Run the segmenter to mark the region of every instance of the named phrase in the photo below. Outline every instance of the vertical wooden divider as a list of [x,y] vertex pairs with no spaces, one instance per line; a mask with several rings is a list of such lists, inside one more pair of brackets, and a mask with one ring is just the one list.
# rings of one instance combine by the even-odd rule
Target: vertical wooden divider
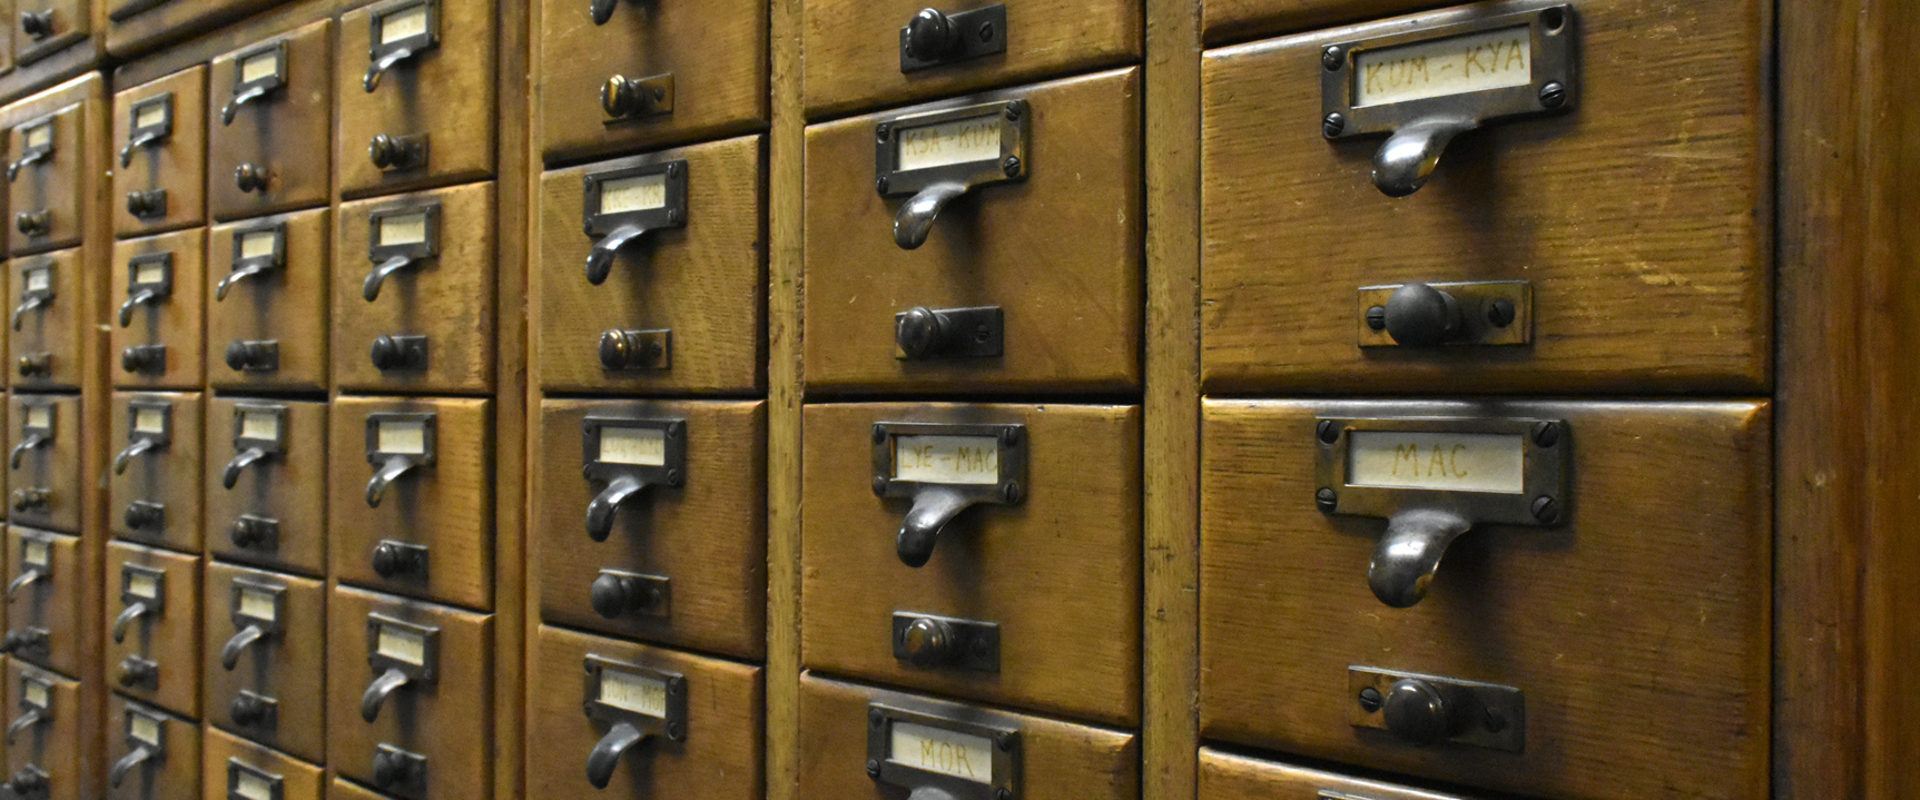
[[[532,153],[531,125],[537,124],[529,92],[534,3],[497,3],[496,116],[496,371],[494,405],[495,511],[495,640],[493,745],[494,749],[493,793],[496,799],[525,797],[525,753],[532,752],[514,732],[527,730],[526,664],[532,663],[530,629],[538,622],[531,597],[528,552],[529,465],[535,447],[528,418],[537,405],[531,397],[528,313],[532,303],[529,276],[534,259],[529,231],[539,163]],[[521,114],[508,113],[510,109],[525,109]]]
[[768,589],[765,740],[767,800],[797,800],[799,754],[798,683],[800,667],[800,569],[801,407],[804,397],[801,358],[804,117],[801,80],[802,52],[801,29],[802,0],[770,0],[771,129],[769,135],[768,215],[769,261],[767,381],[768,389],[767,527]]

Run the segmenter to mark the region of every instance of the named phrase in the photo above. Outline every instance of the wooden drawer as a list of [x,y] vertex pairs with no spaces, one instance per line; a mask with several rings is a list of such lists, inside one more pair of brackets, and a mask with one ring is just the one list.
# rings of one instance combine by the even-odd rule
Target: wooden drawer
[[336,398],[331,416],[330,475],[331,575],[339,580],[403,594],[479,608],[492,606],[494,579],[494,542],[491,404],[487,399],[417,398]]
[[201,387],[205,380],[206,233],[197,228],[115,243],[109,272],[110,284],[108,300],[120,306],[109,333],[114,385],[126,387],[192,389]]
[[10,395],[10,436],[9,519],[16,523],[66,532],[80,532],[81,474],[80,400],[75,395]]
[[338,775],[376,787],[388,795],[423,800],[454,798],[485,800],[491,796],[493,617],[341,587],[333,595],[328,638],[330,670],[328,763]]
[[[1022,800],[1123,800],[1139,797],[1140,754],[1137,735],[803,676],[799,696],[799,726],[808,733],[801,741],[798,783],[801,797],[858,800],[898,799],[917,787],[998,785]],[[890,742],[925,746],[927,750],[895,755]]]
[[329,212],[325,208],[211,227],[209,241],[208,291],[213,300],[209,313],[207,343],[211,385],[221,389],[326,389],[328,376]]
[[[805,103],[811,119],[1084,72],[1142,59],[1144,30],[1143,3],[1138,0],[1099,0],[1090,3],[1065,0],[962,0],[931,6],[940,18],[919,18],[929,6],[922,0],[830,0],[808,4],[803,11]],[[929,52],[944,55],[903,59],[901,50],[917,20]]]
[[11,20],[14,58],[18,64],[24,65],[60,50],[86,37],[91,29],[91,3],[87,0],[16,0],[15,9],[18,13]]
[[[249,569],[213,560],[208,564],[204,604],[205,644],[201,649],[206,691],[205,721],[310,762],[321,763],[325,758],[326,591],[323,581]],[[346,669],[357,660],[339,665]]]
[[179,717],[159,708],[114,695],[109,703],[106,738],[108,800],[200,800],[202,775],[201,730],[192,720]]
[[[1766,794],[1770,663],[1770,413],[1763,403],[1208,401],[1203,426],[1201,566],[1201,712],[1203,736],[1458,783],[1555,798],[1596,798],[1667,793],[1702,798],[1756,797]],[[1414,702],[1434,695],[1455,709],[1486,707],[1485,720],[1411,712]],[[1409,712],[1391,733],[1366,689]],[[1459,680],[1495,686],[1463,694]]]
[[218,28],[227,22],[279,3],[283,0],[107,0],[109,21],[105,41],[107,51],[116,58],[124,59],[144,53],[160,44]]
[[[1136,724],[1140,709],[1141,479],[1139,408],[1135,407],[916,404],[811,405],[804,410],[801,658],[808,668],[967,698],[1122,725]],[[925,645],[908,657],[906,627],[936,629]]]
[[495,356],[495,298],[494,183],[486,182],[402,197],[386,197],[344,204],[336,218],[335,267],[333,271],[333,376],[343,390],[486,393],[492,386]]
[[197,65],[163,78],[116,93],[112,115],[113,139],[119,163],[112,173],[115,232],[122,237],[204,224],[205,218],[207,123],[206,94],[207,68]]
[[493,175],[495,160],[496,84],[495,3],[466,0],[387,0],[342,14],[335,76],[339,131],[335,141],[341,194],[348,197],[482,179]]
[[1469,800],[1461,795],[1435,793],[1404,786],[1240,756],[1202,747],[1199,757],[1199,782],[1197,795],[1200,800],[1370,800]]
[[201,661],[201,569],[198,557],[116,541],[107,543],[106,615],[104,622],[108,645],[106,669],[109,684],[117,691],[188,717],[200,717]]
[[[74,246],[80,242],[85,227],[84,204],[93,186],[87,179],[98,168],[88,149],[99,139],[89,135],[89,126],[99,124],[97,115],[103,112],[93,94],[99,90],[100,81],[92,81],[67,93],[66,105],[16,125],[8,132],[9,185],[7,209],[13,214],[8,226],[9,252],[16,255]],[[47,106],[64,101],[49,95],[39,105]]]
[[212,728],[203,728],[203,775],[202,800],[222,800],[262,797],[280,800],[320,800],[325,783],[323,769],[277,751]]
[[[81,684],[55,673],[31,666],[16,658],[8,660],[6,683],[14,704],[6,711],[11,725],[27,713],[34,713],[38,720],[21,729],[7,746],[7,786],[19,796],[43,798],[47,800],[77,800],[98,795],[99,777],[83,770],[82,755],[98,750],[82,741],[82,731],[92,730],[95,723],[83,724],[80,700]],[[27,703],[38,707],[31,712],[24,707]]]
[[81,640],[97,628],[82,619],[83,585],[93,574],[81,564],[78,537],[9,525],[7,530],[8,598],[6,613],[8,628],[3,647],[17,663],[23,660],[75,675],[81,674]]
[[[542,181],[540,295],[541,323],[536,329],[543,387],[549,390],[697,394],[764,392],[766,280],[764,137],[752,136],[546,173]],[[633,210],[601,215],[604,185],[614,186],[616,208],[627,208],[622,189],[636,191]],[[646,357],[645,343],[659,342],[657,357]],[[596,214],[587,217],[589,200]]]
[[[1772,337],[1770,174],[1765,10],[1753,1],[1677,7],[1616,0],[1579,0],[1567,9],[1534,2],[1499,8],[1538,11],[1482,24],[1533,26],[1541,43],[1561,36],[1586,55],[1564,113],[1515,117],[1454,138],[1426,186],[1408,197],[1389,198],[1368,175],[1383,142],[1405,139],[1404,153],[1425,142],[1417,134],[1322,138],[1322,48],[1416,30],[1458,35],[1439,26],[1487,16],[1487,8],[1470,7],[1212,51],[1203,64],[1202,368],[1209,392],[1429,392],[1469,386],[1475,392],[1605,393],[1769,391]],[[1381,180],[1400,192],[1415,173],[1388,166]],[[1551,69],[1544,43],[1532,65],[1544,87]],[[1384,103],[1377,115],[1421,113]]]
[[326,447],[328,407],[326,403],[216,397],[207,399],[205,492],[208,552],[220,558],[312,575],[324,573],[326,542],[327,472]]
[[218,220],[229,220],[326,203],[330,197],[332,20],[322,20],[212,59],[210,66],[208,95],[209,121],[208,196],[211,215]]
[[[697,800],[750,800],[763,797],[763,680],[762,668],[541,626],[536,657],[528,672],[541,687],[529,692],[529,751],[541,753],[541,763],[527,772],[530,800],[566,800],[579,797],[642,798],[673,796]],[[643,739],[621,747],[623,735],[644,734]],[[581,677],[584,665],[585,679],[577,692],[569,687]]]
[[82,280],[90,270],[82,262],[80,248],[12,259],[9,263],[13,321],[18,323],[11,331],[7,341],[12,363],[12,385],[17,389],[78,389],[83,371],[83,343],[89,340],[85,329],[88,313],[83,307]]
[[[614,0],[607,22],[597,25],[588,10],[574,0],[542,0],[536,90],[545,159],[575,158],[728,136],[765,128],[769,114],[768,4],[762,0],[722,0],[686,5]],[[611,116],[605,91],[616,78],[627,88],[611,106],[623,116]],[[643,95],[660,88],[656,101],[643,103]]]
[[[1139,71],[1129,69],[809,127],[806,134],[805,361],[809,389],[826,391],[1005,392],[1126,391],[1140,385],[1143,234]],[[875,189],[876,131],[884,124],[894,140],[933,128],[937,146],[945,126],[966,124],[972,119],[1001,132],[1002,151],[1017,150],[1017,180],[976,186],[942,208],[921,203],[951,179],[936,166],[895,173],[888,183],[899,196],[884,197]],[[926,351],[909,358],[902,346],[913,311],[970,311],[987,307],[1000,309],[987,320],[944,316],[924,329]],[[895,223],[908,205],[921,210],[916,223]],[[925,246],[909,249],[914,225],[923,225]],[[939,122],[941,111],[983,115]],[[930,179],[926,189],[910,199],[911,189]],[[1016,128],[1030,126],[1022,144]],[[889,160],[898,148],[882,146]]]
[[[764,658],[766,631],[766,411],[764,402],[627,402],[548,399],[541,404],[541,454],[533,479],[536,504],[531,545],[541,588],[541,617],[548,621],[751,659]],[[658,588],[658,602],[648,595]]]
[[108,483],[110,526],[115,536],[197,553],[202,549],[203,402],[201,393],[149,394],[114,392],[110,415],[113,433],[112,447],[117,449]]
[[1205,0],[1201,7],[1204,38],[1210,44],[1308,29],[1408,12],[1435,5],[1434,0]]

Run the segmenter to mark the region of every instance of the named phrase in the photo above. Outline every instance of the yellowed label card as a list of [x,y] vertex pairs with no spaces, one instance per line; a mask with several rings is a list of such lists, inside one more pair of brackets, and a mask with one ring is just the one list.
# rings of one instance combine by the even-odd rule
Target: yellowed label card
[[50,544],[41,541],[27,540],[23,548],[23,560],[27,566],[47,567],[50,560]]
[[1532,82],[1529,27],[1515,27],[1355,52],[1353,78],[1353,103],[1355,107],[1432,98],[1495,89],[1528,85]]
[[235,794],[246,800],[273,800],[273,782],[266,778],[248,771],[240,770],[235,772],[235,777],[233,789]]
[[391,215],[380,217],[379,244],[385,246],[425,243],[427,234],[427,213],[422,211],[417,213]]
[[894,479],[907,481],[954,484],[993,484],[999,481],[998,438],[990,436],[904,435],[895,438]]
[[1496,493],[1520,493],[1524,487],[1524,437],[1517,434],[1484,434],[1377,431],[1353,431],[1348,455],[1349,485]]
[[993,783],[991,745],[987,738],[896,720],[891,725],[889,760],[908,766],[985,784]]
[[665,431],[657,428],[601,427],[600,432],[600,447],[599,460],[603,462],[647,466],[665,466]]
[[240,249],[242,258],[252,258],[272,256],[276,250],[279,240],[279,232],[275,230],[265,230],[242,233]]
[[127,592],[134,596],[147,599],[156,599],[159,595],[159,585],[158,578],[154,575],[142,572],[130,572],[127,578]]
[[49,429],[53,428],[53,416],[52,407],[48,405],[35,405],[26,407],[27,412],[25,425],[32,428]]
[[168,104],[161,102],[152,102],[138,106],[135,111],[134,127],[143,128],[160,125],[168,121],[169,111]]
[[277,622],[277,609],[274,593],[242,587],[239,590],[239,613],[253,619],[269,622]]
[[31,291],[45,291],[51,288],[51,270],[46,268],[26,270],[26,290]]
[[28,703],[41,708],[49,708],[51,704],[50,691],[49,687],[36,681],[23,681],[23,692]]
[[129,732],[132,737],[147,744],[157,746],[161,743],[161,726],[159,721],[143,715],[136,714],[129,717]]
[[424,2],[386,15],[381,18],[381,44],[388,44],[412,36],[420,35],[427,32],[428,8]]
[[897,170],[911,170],[985,161],[997,163],[1001,153],[1001,125],[997,114],[901,130],[898,135]]
[[53,134],[51,125],[43,124],[28,129],[23,132],[23,139],[26,147],[31,148],[47,146],[51,143]]
[[166,433],[166,415],[163,410],[156,408],[137,408],[134,415],[134,433]]
[[603,669],[600,675],[599,700],[614,707],[651,717],[664,718],[667,712],[666,685],[663,680],[613,669]]
[[241,81],[246,84],[275,75],[277,71],[278,59],[277,50],[270,48],[260,53],[247,57],[243,61],[241,67]]
[[417,666],[424,666],[425,658],[425,637],[422,633],[401,629],[387,625],[381,625],[378,631],[376,650],[378,654]]
[[245,438],[268,441],[277,441],[280,436],[280,418],[278,414],[266,411],[248,411],[242,413],[241,428],[241,436]]
[[390,454],[425,455],[425,423],[421,421],[382,421],[378,423],[377,445],[379,452]]
[[606,214],[657,209],[666,207],[666,176],[663,172],[602,181],[600,185],[599,213]]
[[157,262],[145,262],[134,268],[134,282],[138,284],[155,284],[164,281],[167,276],[167,268],[165,264]]

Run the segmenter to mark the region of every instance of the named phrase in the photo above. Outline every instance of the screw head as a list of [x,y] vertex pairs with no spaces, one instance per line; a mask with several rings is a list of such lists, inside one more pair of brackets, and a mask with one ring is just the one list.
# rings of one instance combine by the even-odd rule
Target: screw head
[[1567,101],[1567,89],[1561,82],[1551,81],[1542,86],[1539,93],[1539,100],[1542,106],[1549,109],[1561,108]]
[[1328,138],[1336,138],[1344,129],[1346,121],[1342,114],[1336,112],[1327,114],[1323,121],[1323,137]]
[[1003,116],[1009,121],[1016,121],[1024,114],[1027,103],[1023,100],[1015,100],[1007,103],[1003,109]]
[[1512,301],[1505,298],[1498,298],[1489,305],[1486,312],[1487,322],[1497,328],[1506,328],[1516,319],[1516,310]]
[[1532,513],[1537,520],[1543,523],[1552,523],[1558,518],[1559,512],[1556,501],[1551,497],[1542,495],[1536,498],[1532,504]]
[[1343,49],[1337,46],[1327,47],[1323,52],[1323,65],[1326,70],[1331,71],[1337,70],[1344,64],[1345,56]]
[[1001,442],[1007,446],[1013,446],[1018,444],[1021,436],[1021,428],[1010,426],[1002,429],[1000,434]]
[[1387,324],[1385,307],[1377,305],[1368,308],[1364,319],[1370,329],[1376,331],[1385,330]]
[[885,177],[876,178],[876,189],[878,193],[884,195],[888,193],[889,189],[889,180]]
[[1009,481],[1002,485],[1002,493],[1004,501],[1009,504],[1014,504],[1019,503],[1023,495],[1023,490],[1020,484],[1016,481]]
[[979,29],[978,34],[979,41],[984,43],[992,41],[994,37],[994,27],[991,21],[982,23]]
[[1540,447],[1547,448],[1556,446],[1559,436],[1559,426],[1552,422],[1538,422],[1532,427],[1531,434],[1534,444]]
[[892,126],[887,123],[881,123],[876,126],[876,139],[881,142],[886,142],[891,138],[892,130]]
[[1012,800],[1012,794],[1010,790],[1004,787],[996,789],[996,800]]
[[682,482],[682,476],[679,470],[675,469],[669,469],[666,476],[667,482],[670,486],[679,486]]
[[1002,751],[1011,751],[1015,740],[1015,736],[1012,732],[1004,731],[999,731],[994,736],[994,740],[996,747]]
[[1496,708],[1486,708],[1484,716],[1483,725],[1487,731],[1497,733],[1506,729],[1508,723],[1504,714]]
[[872,481],[872,488],[876,496],[880,496],[884,497],[889,485],[889,479],[883,476],[875,476]]
[[1324,444],[1332,444],[1339,439],[1341,431],[1336,420],[1324,419],[1317,423],[1317,437]]
[[870,777],[879,777],[881,768],[880,762],[875,759],[870,759],[866,761],[866,770]]
[[1020,174],[1022,164],[1019,158],[1015,156],[1008,156],[1002,161],[1003,171],[1008,177],[1014,177]]
[[1337,492],[1329,487],[1322,487],[1316,493],[1316,505],[1321,511],[1330,513],[1336,509],[1338,499]]
[[869,709],[869,722],[871,727],[878,729],[882,727],[884,723],[884,714],[878,709]]
[[1358,701],[1363,710],[1370,713],[1379,711],[1385,701],[1378,690],[1373,687],[1365,687],[1358,694]]

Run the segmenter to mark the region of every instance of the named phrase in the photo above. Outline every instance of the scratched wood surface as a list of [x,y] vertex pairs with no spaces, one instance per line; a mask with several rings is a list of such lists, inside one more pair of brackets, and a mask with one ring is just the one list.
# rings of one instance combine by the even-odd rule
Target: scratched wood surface
[[[197,65],[155,81],[117,91],[111,113],[112,141],[115,152],[111,177],[115,233],[120,236],[134,236],[203,224],[206,218],[205,189],[207,130],[207,68]],[[159,142],[130,149],[126,166],[120,166],[118,152],[130,144],[133,109],[138,102],[171,95],[171,133]],[[128,193],[164,189],[166,206],[165,214],[151,217],[138,217],[128,210]]]
[[[320,402],[217,396],[207,399],[204,489],[205,493],[206,547],[211,555],[227,560],[317,576],[325,573],[326,513],[328,494],[326,447],[328,406]],[[236,422],[243,402],[258,411],[285,408],[285,442],[281,452],[242,468],[231,490],[224,485],[224,473],[229,463],[244,451],[236,444]],[[243,514],[276,521],[277,537],[271,546],[250,541],[243,545],[233,539],[234,526]]]
[[[210,299],[205,287],[206,237],[205,228],[190,229],[114,243],[108,269],[107,302],[116,308],[108,322],[109,367],[114,385],[132,388],[198,389],[206,382],[205,309]],[[127,326],[119,324],[117,306],[131,298],[128,288],[132,281],[131,258],[158,252],[170,253],[171,287],[166,298],[136,305]],[[156,344],[165,346],[163,371],[128,371],[120,357],[129,346]]]
[[110,21],[105,34],[105,50],[116,58],[125,59],[142,54],[164,44],[203,34],[253,12],[275,5],[284,0],[168,0],[151,8],[120,20]]
[[[200,558],[195,556],[113,540],[106,547],[107,602],[102,617],[95,622],[94,630],[107,641],[107,659],[101,666],[107,684],[119,692],[190,718],[201,718],[202,618],[198,608],[202,594]],[[160,571],[161,607],[144,613],[127,626],[123,640],[115,642],[110,635],[118,615],[129,607],[122,594],[129,565]],[[152,660],[158,667],[156,681],[123,683],[123,662],[132,656]]]
[[[46,305],[21,312],[19,329],[9,331],[7,342],[10,355],[8,367],[14,388],[25,391],[78,389],[87,377],[83,366],[88,316],[83,288],[90,273],[82,248],[74,248],[27,256],[17,256],[6,263],[10,272],[11,308],[18,309],[22,306],[30,274],[47,268],[53,295]],[[20,369],[21,359],[30,358],[47,358],[49,366],[44,374],[24,375]]]
[[28,416],[27,406],[44,404],[51,407],[54,421],[52,442],[21,452],[18,468],[9,463],[10,502],[26,490],[45,490],[49,493],[45,504],[31,509],[9,508],[8,519],[14,523],[69,533],[82,533],[82,510],[88,499],[88,482],[82,478],[83,429],[81,397],[71,395],[24,395],[15,393],[10,398],[10,429],[7,437],[9,452],[23,443],[22,427]]
[[[209,229],[206,292],[208,307],[206,353],[211,387],[245,392],[324,389],[329,384],[328,314],[331,230],[329,209],[322,208],[214,226]],[[214,297],[218,283],[233,272],[236,233],[276,223],[286,224],[285,267],[235,281],[224,299]],[[259,373],[234,370],[225,359],[226,348],[235,340],[269,340],[278,342],[278,369]]]
[[30,676],[51,687],[51,715],[17,734],[7,748],[7,764],[9,777],[31,764],[48,772],[47,800],[80,800],[83,784],[90,786],[97,781],[82,777],[83,749],[72,744],[81,740],[82,732],[96,730],[98,726],[94,720],[82,718],[81,683],[58,673],[36,667],[12,657],[7,664],[7,682],[10,698],[19,703],[23,677]]
[[1290,33],[1438,7],[1459,4],[1448,0],[1205,0],[1203,4],[1203,35],[1208,44],[1245,40],[1256,36]]
[[[327,591],[324,581],[232,565],[216,560],[206,565],[203,623],[202,672],[205,682],[204,721],[313,763],[325,763],[327,665],[326,638]],[[277,621],[282,629],[249,645],[230,671],[221,662],[223,648],[243,627],[235,622],[234,603],[242,582],[254,588],[279,589],[282,603]],[[235,720],[230,708],[243,689],[276,701],[273,716],[246,726]]]
[[1468,800],[1461,795],[1426,791],[1402,785],[1243,756],[1203,747],[1199,752],[1199,799],[1204,800],[1326,800],[1330,797],[1351,797],[1369,800]]
[[51,32],[37,38],[29,34],[15,17],[8,20],[12,38],[14,63],[24,71],[31,62],[58,51],[75,42],[89,37],[95,28],[94,10],[96,3],[89,0],[46,0],[16,7],[20,11],[51,11]]

